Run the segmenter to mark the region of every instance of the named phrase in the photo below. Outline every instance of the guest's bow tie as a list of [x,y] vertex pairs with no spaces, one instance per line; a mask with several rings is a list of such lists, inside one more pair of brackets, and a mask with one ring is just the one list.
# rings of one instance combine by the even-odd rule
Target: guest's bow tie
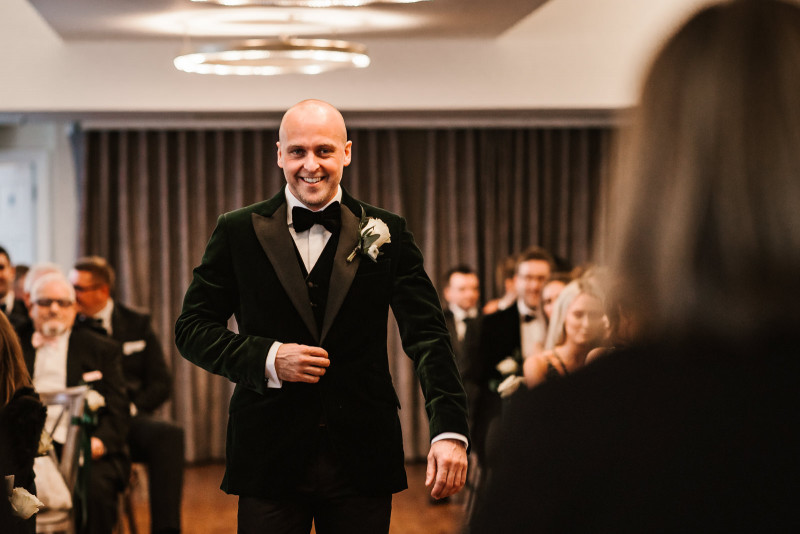
[[525,323],[527,323],[535,320],[536,319],[536,315],[534,314],[527,314],[522,316],[522,321]]
[[78,317],[78,321],[82,324],[104,334],[107,334],[107,331],[103,324],[102,319],[98,318],[82,315]]
[[339,202],[334,202],[322,211],[313,212],[307,209],[300,207],[294,207],[292,211],[292,217],[294,230],[298,233],[303,232],[309,229],[315,224],[323,225],[329,232],[337,232],[341,225],[341,208]]

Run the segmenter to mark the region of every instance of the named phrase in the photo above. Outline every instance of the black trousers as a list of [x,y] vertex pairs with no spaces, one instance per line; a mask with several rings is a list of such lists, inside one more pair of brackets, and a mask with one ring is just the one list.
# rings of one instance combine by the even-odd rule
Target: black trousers
[[156,419],[146,415],[138,415],[132,419],[128,440],[132,461],[146,464],[148,474],[151,521],[151,532],[155,534],[181,532],[181,507],[185,458],[184,451],[184,430],[179,426],[170,422]]
[[298,466],[298,482],[294,491],[282,498],[270,499],[243,496],[239,497],[238,534],[309,534],[313,522],[317,534],[388,534],[391,515],[392,494],[378,495],[364,495],[351,485],[330,444],[326,429],[321,426],[318,433],[316,450],[305,466]]

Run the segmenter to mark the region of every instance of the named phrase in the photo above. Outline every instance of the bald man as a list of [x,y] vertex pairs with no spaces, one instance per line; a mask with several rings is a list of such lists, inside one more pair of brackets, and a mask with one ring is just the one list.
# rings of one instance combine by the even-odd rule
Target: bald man
[[[427,403],[431,440],[426,483],[435,499],[458,493],[466,479],[468,435],[466,401],[437,294],[423,268],[423,258],[402,217],[354,199],[340,185],[345,167],[351,163],[351,149],[342,115],[328,103],[309,99],[289,108],[281,121],[276,163],[283,170],[287,185],[269,200],[221,215],[190,285],[176,327],[176,343],[184,358],[237,384],[230,402],[224,491],[239,495],[239,533],[309,533],[313,521],[317,534],[346,532],[385,533],[389,530],[392,494],[407,488],[396,392],[392,387],[387,351],[387,321],[390,306],[397,320],[405,352],[413,359]],[[236,334],[225,327],[234,313],[240,329]]]

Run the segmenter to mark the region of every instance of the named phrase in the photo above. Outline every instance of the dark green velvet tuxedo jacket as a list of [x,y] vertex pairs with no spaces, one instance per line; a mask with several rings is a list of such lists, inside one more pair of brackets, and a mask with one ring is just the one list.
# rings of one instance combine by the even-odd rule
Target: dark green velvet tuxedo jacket
[[[334,447],[355,485],[368,493],[397,492],[407,487],[398,410],[399,404],[389,371],[387,351],[387,322],[390,305],[398,322],[405,352],[413,359],[426,401],[431,437],[447,431],[468,435],[466,401],[436,292],[423,268],[423,259],[402,217],[357,201],[343,192],[342,227],[334,262],[323,324],[318,331],[293,241],[287,226],[285,194],[282,189],[274,198],[220,216],[200,264],[195,270],[176,328],[176,344],[184,357],[212,373],[224,376],[237,384],[230,402],[227,442],[227,468],[222,488],[229,493],[272,498],[287,493],[306,463],[321,418],[325,421]],[[328,351],[331,366],[317,384],[283,382],[282,389],[268,388],[265,378],[266,355],[274,341],[320,346]],[[350,264],[345,260],[357,244],[362,206],[367,216],[381,218],[390,228],[391,242],[383,245],[377,263],[359,255]],[[226,329],[227,320],[235,313],[240,333],[236,334]]]

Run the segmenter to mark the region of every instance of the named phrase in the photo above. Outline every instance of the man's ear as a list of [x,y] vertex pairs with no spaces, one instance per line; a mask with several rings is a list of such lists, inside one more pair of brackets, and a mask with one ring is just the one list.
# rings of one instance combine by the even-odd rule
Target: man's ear
[[280,142],[276,142],[277,152],[276,157],[277,155],[277,164],[279,168],[283,168],[282,161],[282,154]]
[[351,155],[352,141],[348,140],[345,145],[344,150],[344,166],[348,166],[351,162]]

